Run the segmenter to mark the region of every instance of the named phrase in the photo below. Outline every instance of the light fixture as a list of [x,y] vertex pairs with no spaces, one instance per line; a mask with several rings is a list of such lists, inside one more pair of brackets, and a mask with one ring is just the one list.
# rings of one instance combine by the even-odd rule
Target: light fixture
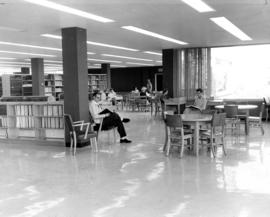
[[162,61],[155,61],[158,63],[162,63]]
[[62,51],[62,49],[58,48],[47,47],[41,46],[31,45],[18,43],[8,42],[0,41],[0,44],[5,45],[17,46],[21,47],[25,47],[36,48],[49,50]]
[[17,58],[4,57],[0,57],[0,59],[5,60],[13,60]]
[[86,12],[81,10],[76,9],[63,5],[55,3],[50,1],[44,0],[23,0],[30,3],[35,4],[46,7],[56,10],[64,12],[75,15],[93,20],[104,23],[113,22],[114,22],[113,20],[103,17],[95,15],[91,13]]
[[28,65],[31,63],[20,62],[6,61],[0,61],[0,64],[17,64],[18,65],[19,64]]
[[210,18],[210,20],[217,24],[219,26],[233,35],[241,40],[245,41],[248,40],[252,40],[252,39],[236,26],[227,19],[228,18],[222,17],[216,17],[214,18]]
[[[130,48],[119,46],[108,44],[96,42],[91,41],[87,41],[87,44],[91,44],[92,45],[106,47],[118,49],[132,51],[139,51],[136,49]],[[58,39],[62,39],[62,37],[57,35],[49,34],[43,34],[40,36],[51,38]]]
[[4,53],[15,54],[25,55],[38,56],[53,57],[57,57],[54,55],[42,54],[34,53],[20,52],[8,51],[0,50],[0,53]]
[[182,41],[177,40],[163,35],[159,34],[146,30],[136,27],[132,26],[122,26],[121,28],[136,32],[146,35],[150,36],[164,40],[179,44],[184,45],[188,44],[187,43]]
[[96,53],[91,52],[87,52],[88,55],[94,55]]
[[162,56],[162,53],[155,52],[149,51],[144,51],[144,53],[151,54],[155,55]]
[[108,62],[121,63],[123,62],[120,61],[110,60],[98,59],[88,58],[89,61],[94,61],[101,62],[105,62],[103,63]]
[[153,64],[140,63],[130,62],[126,62],[126,64],[137,65],[142,65],[149,66],[153,66]]
[[107,54],[100,54],[103,56],[114,57],[126,59],[138,60],[145,61],[154,61],[150,59],[145,59],[132,57],[126,56],[115,55]]
[[201,13],[206,12],[216,11],[214,9],[209,6],[204,2],[201,0],[182,0],[183,2],[187,4],[194,9]]
[[113,64],[109,66],[114,67],[125,67],[127,66],[121,65],[117,65]]

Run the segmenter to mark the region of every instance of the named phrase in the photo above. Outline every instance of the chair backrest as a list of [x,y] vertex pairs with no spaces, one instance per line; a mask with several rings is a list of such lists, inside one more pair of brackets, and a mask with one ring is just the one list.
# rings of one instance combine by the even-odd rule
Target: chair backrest
[[212,125],[214,128],[217,127],[223,127],[225,124],[226,113],[215,113],[214,115],[213,113]]
[[225,105],[224,108],[225,114],[226,112],[226,117],[229,118],[235,118],[235,117],[238,113],[238,106],[236,105]]
[[182,120],[181,115],[174,115],[166,114],[166,116],[165,120],[166,126],[174,128],[181,128],[183,127],[183,123]]
[[73,123],[72,119],[70,114],[64,114],[65,125],[70,132],[73,132],[74,130],[72,123]]
[[207,110],[202,110],[201,113],[204,114],[215,115],[213,114],[217,113],[217,110],[205,109]]
[[95,123],[94,120],[93,115],[92,117],[90,110],[89,113],[89,120],[90,124],[94,124]]

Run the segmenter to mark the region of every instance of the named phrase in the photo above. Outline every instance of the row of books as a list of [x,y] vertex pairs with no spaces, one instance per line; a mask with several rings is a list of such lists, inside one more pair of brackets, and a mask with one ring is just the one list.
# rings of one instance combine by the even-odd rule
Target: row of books
[[63,117],[42,117],[42,128],[57,129],[63,129],[64,127]]
[[15,105],[15,115],[18,116],[32,116],[33,114],[33,110],[32,105]]
[[7,117],[0,117],[0,128],[4,128],[7,127]]
[[56,117],[58,116],[63,117],[63,106],[61,105],[44,105],[43,108],[43,116],[51,116]]
[[22,117],[16,117],[16,128],[32,128],[36,127],[34,125],[34,117],[29,116],[26,116]]

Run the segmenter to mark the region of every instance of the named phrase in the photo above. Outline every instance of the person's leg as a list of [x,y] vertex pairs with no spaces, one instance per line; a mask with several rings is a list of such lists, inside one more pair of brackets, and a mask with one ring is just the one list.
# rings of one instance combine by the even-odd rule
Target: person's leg
[[99,114],[109,114],[107,113],[111,114],[114,113],[112,111],[106,108],[107,109],[102,110]]
[[122,138],[126,137],[126,132],[124,126],[120,117],[117,113],[111,113],[110,116],[106,117],[103,119],[102,130],[104,130],[109,129],[107,128],[114,126],[112,127],[117,127],[118,132],[120,136],[120,138]]

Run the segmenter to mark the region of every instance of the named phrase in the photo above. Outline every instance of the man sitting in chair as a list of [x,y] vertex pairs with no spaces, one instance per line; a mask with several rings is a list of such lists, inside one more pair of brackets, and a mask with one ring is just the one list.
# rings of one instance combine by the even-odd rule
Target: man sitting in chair
[[187,106],[187,107],[184,112],[185,114],[192,113],[201,113],[201,111],[206,109],[207,100],[203,93],[203,90],[201,88],[197,88],[199,89],[196,89],[196,92],[194,104],[190,106]]
[[99,127],[100,123],[100,119],[103,118],[102,126],[102,130],[105,130],[111,127],[117,127],[118,132],[120,136],[120,143],[131,143],[131,140],[127,139],[126,136],[127,136],[123,122],[125,123],[131,121],[125,117],[122,121],[118,114],[109,110],[109,109],[102,109],[99,103],[101,98],[101,96],[99,92],[94,92],[92,97],[93,97],[91,101],[89,103],[89,110],[96,124],[94,128],[96,131]]

